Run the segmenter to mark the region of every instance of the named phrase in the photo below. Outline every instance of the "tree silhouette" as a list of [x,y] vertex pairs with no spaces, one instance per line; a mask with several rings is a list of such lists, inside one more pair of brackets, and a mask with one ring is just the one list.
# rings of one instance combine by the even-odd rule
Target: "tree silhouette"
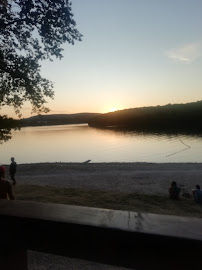
[[198,101],[185,104],[169,104],[162,106],[155,106],[135,108],[127,109],[108,113],[96,116],[96,117],[89,120],[88,124],[93,127],[97,127],[104,128],[113,126],[128,129],[151,132],[163,132],[161,131],[170,132],[175,132],[198,133],[202,133],[202,101]]
[[[52,61],[52,57],[62,59],[62,44],[67,43],[74,44],[75,39],[80,41],[82,36],[76,28],[76,22],[74,21],[71,6],[71,2],[67,0],[0,0],[0,110],[6,105],[13,107],[16,114],[20,117],[20,110],[24,102],[27,101],[31,102],[32,111],[37,113],[48,112],[49,109],[44,106],[46,102],[46,98],[53,98],[54,95],[52,82],[44,78],[40,74],[40,62],[47,59]],[[11,129],[17,127],[17,123],[5,116],[0,116],[0,143],[11,138]]]
[[16,114],[20,115],[20,108],[26,100],[31,103],[33,112],[46,112],[49,110],[44,106],[47,97],[53,98],[54,93],[52,83],[40,75],[40,61],[47,59],[52,60],[53,56],[60,59],[62,58],[62,49],[61,45],[67,42],[73,44],[75,40],[81,40],[82,35],[77,31],[71,8],[71,2],[68,0],[14,0],[1,0],[0,3],[0,110],[5,105],[13,106]]
[[2,115],[4,116],[0,116],[0,144],[2,144],[4,142],[9,141],[7,140],[11,139],[11,130],[14,129],[19,129],[19,127],[16,121],[15,121],[11,118],[6,117],[8,116]]

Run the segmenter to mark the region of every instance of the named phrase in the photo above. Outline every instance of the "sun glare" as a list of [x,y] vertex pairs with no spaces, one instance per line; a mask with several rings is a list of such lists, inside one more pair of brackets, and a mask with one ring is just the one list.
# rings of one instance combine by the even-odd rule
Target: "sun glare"
[[118,104],[116,104],[116,108],[114,105],[114,107],[110,106],[110,105],[105,107],[103,111],[104,111],[104,113],[114,112],[119,110],[123,110],[122,106]]
[[108,111],[111,112],[113,112],[119,110],[116,108],[112,108]]

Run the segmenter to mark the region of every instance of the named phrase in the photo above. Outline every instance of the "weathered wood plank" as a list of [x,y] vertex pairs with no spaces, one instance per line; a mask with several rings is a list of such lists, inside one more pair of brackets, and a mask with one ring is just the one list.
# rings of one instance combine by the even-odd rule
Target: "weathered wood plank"
[[[202,219],[141,213],[74,206],[69,205],[49,204],[33,202],[13,201],[0,200],[0,223],[3,234],[1,238],[0,247],[3,248],[11,246],[23,250],[30,249],[72,257],[90,260],[102,263],[139,269],[192,269],[194,259],[202,253]],[[200,266],[194,265],[194,269],[200,269]],[[178,255],[182,253],[183,257]]]

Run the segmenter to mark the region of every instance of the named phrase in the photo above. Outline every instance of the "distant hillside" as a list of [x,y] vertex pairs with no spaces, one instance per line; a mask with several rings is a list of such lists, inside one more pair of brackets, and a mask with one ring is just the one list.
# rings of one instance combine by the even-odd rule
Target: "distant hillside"
[[134,129],[145,130],[176,130],[174,131],[183,130],[202,131],[202,101],[197,101],[199,102],[195,102],[184,104],[170,104],[163,106],[158,106],[144,107],[129,109],[122,110],[108,113],[97,116],[94,118],[89,120],[88,124],[92,127],[98,127],[103,128],[115,126],[120,126]]
[[101,115],[98,113],[79,113],[77,114],[61,114],[43,115],[39,115],[28,118],[27,118],[20,120],[19,121],[22,127],[23,126],[35,126],[54,125],[75,124],[89,123],[90,119],[95,117],[96,116]]

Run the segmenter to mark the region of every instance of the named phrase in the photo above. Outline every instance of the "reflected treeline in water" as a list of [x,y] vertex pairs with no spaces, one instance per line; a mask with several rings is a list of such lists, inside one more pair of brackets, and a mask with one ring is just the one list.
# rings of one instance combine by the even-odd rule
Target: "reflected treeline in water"
[[104,114],[96,117],[90,120],[88,124],[92,127],[106,128],[110,128],[114,127],[116,131],[121,130],[135,130],[139,132],[165,133],[176,134],[180,133],[187,134],[202,134],[202,101],[197,102],[190,103],[184,104],[175,104],[173,105],[169,104],[164,106],[146,107],[137,108],[118,111]]
[[95,127],[94,128],[101,130],[106,131],[106,130],[118,133],[127,134],[133,134],[152,135],[158,135],[156,136],[163,135],[178,135],[193,136],[202,137],[202,130],[200,129],[179,128],[173,128],[149,127],[142,127],[122,126],[124,125],[120,126],[116,125],[118,126]]
[[4,116],[0,116],[0,144],[1,144],[5,142],[6,142],[12,138],[11,131],[13,129],[20,129],[19,123],[15,120],[11,118],[6,117],[8,116],[2,115]]

